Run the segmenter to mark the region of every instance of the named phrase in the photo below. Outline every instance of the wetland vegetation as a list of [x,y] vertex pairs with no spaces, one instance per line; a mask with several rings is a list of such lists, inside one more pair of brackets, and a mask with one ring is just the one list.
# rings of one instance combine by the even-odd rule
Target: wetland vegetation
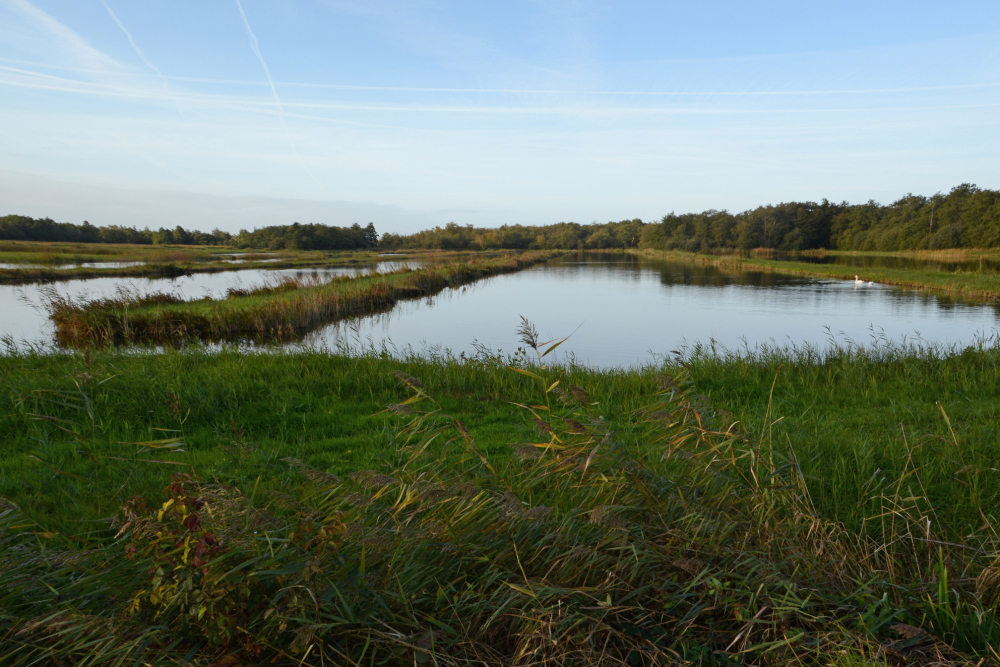
[[517,271],[549,259],[558,253],[551,251],[537,251],[521,254],[508,254],[445,262],[416,269],[404,268],[392,272],[312,281],[287,278],[279,283],[242,289],[230,289],[224,299],[185,300],[166,293],[142,294],[120,292],[116,297],[80,302],[54,294],[49,302],[50,316],[56,327],[56,341],[70,347],[135,343],[174,344],[197,340],[216,342],[225,341],[281,342],[300,339],[304,334],[322,324],[384,311],[402,299],[422,297],[444,289],[493,275]]
[[[789,203],[733,216],[724,212],[587,226],[479,230],[452,225],[405,238],[384,237],[350,253],[328,248],[340,239],[323,225],[256,229],[247,255],[224,246],[101,243],[5,241],[0,252],[0,276],[13,281],[251,269],[371,265],[386,246],[421,254],[422,266],[346,276],[284,278],[199,299],[124,289],[103,297],[74,298],[45,285],[59,348],[8,343],[0,362],[0,662],[6,665],[540,665],[989,665],[1000,661],[1000,472],[1000,347],[995,336],[950,345],[925,341],[743,346],[692,345],[634,366],[591,366],[562,355],[575,340],[541,342],[534,326],[522,319],[515,353],[478,346],[474,354],[392,352],[371,340],[359,347],[285,350],[265,344],[298,339],[323,323],[385,311],[395,304],[503,273],[512,282],[552,268],[552,276],[622,272],[623,281],[585,284],[586,310],[601,303],[601,290],[636,311],[620,291],[652,277],[653,287],[746,291],[777,283],[800,306],[829,297],[858,311],[905,303],[888,287],[861,294],[832,281],[859,275],[878,284],[933,290],[972,301],[995,301],[1000,292],[995,253],[959,247],[988,241],[979,224],[995,215],[996,192],[963,186],[942,197],[904,199],[888,207]],[[794,255],[783,251],[809,249],[816,221],[831,250]],[[618,328],[608,344],[626,344],[628,322],[608,311]],[[541,298],[552,314],[566,306],[555,287]],[[603,250],[610,262],[566,253],[579,247]],[[659,260],[658,274],[620,265]],[[954,249],[934,251],[945,229]],[[932,215],[942,227],[917,233]],[[480,328],[492,320],[467,311]]]
[[0,514],[0,654],[5,664],[203,663],[208,664],[551,664],[886,664],[898,662],[981,665],[998,648],[996,498],[996,347],[947,356],[928,349],[834,350],[820,358],[774,353],[754,358],[697,354],[660,365],[620,371],[543,365],[534,360],[537,335],[523,327],[525,349],[516,355],[482,355],[472,360],[190,350],[154,354],[102,351],[64,355],[13,354],[0,358],[6,405],[0,495],[8,499]]
[[0,283],[20,284],[106,277],[137,278],[173,277],[198,273],[217,273],[241,269],[278,269],[365,266],[378,261],[378,253],[371,251],[284,251],[242,252],[235,249],[210,246],[179,246],[82,243],[56,243],[8,241],[0,243]]

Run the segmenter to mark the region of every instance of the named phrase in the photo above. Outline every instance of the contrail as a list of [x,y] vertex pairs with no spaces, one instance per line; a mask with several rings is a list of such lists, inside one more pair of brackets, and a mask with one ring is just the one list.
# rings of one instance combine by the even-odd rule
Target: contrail
[[135,42],[130,33],[121,22],[105,0],[100,1],[110,16],[126,36],[130,44],[136,53],[145,64],[156,73],[158,77],[166,83],[167,81],[161,71],[152,63],[147,59]]
[[250,26],[241,4],[240,0],[234,0],[238,8],[253,51],[263,69],[279,112],[279,119],[285,132],[287,140],[302,167],[310,177],[319,187],[323,187],[304,163],[295,146],[284,124],[284,108],[279,97],[268,67],[260,52],[258,42]]
[[249,24],[246,16],[241,4],[240,0],[235,0],[241,16],[246,31],[250,40],[252,50],[260,63],[265,74],[274,99],[278,107],[280,113],[284,114],[284,110],[268,68],[260,52],[258,42]]
[[179,100],[168,90],[168,80],[163,74],[160,69],[147,59],[134,40],[131,34],[122,23],[105,0],[100,1],[112,19],[118,26],[125,35],[133,49],[142,61],[152,70],[153,70],[163,83],[163,87],[174,100],[180,114],[183,116]]

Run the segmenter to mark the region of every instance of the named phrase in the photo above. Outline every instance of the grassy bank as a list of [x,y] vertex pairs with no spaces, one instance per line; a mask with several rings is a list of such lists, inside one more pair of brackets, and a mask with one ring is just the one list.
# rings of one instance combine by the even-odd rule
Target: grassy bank
[[323,282],[288,280],[282,283],[245,290],[231,290],[227,298],[186,301],[168,294],[124,295],[91,301],[80,302],[54,295],[49,304],[50,316],[56,327],[56,340],[61,344],[72,347],[112,344],[148,343],[169,344],[192,340],[215,341],[251,340],[260,342],[293,341],[319,325],[346,318],[385,311],[400,300],[433,294],[445,288],[491,276],[520,270],[559,255],[554,251],[540,251],[530,253],[475,257],[386,273],[333,279]]
[[[480,357],[467,363],[326,355],[176,352],[154,355],[118,352],[0,358],[0,380],[7,393],[0,419],[0,496],[13,502],[0,507],[0,660],[4,664],[319,664],[638,665],[713,664],[979,664],[1000,646],[995,580],[1000,551],[989,510],[997,501],[996,349],[948,356],[884,349],[881,357],[845,351],[826,360],[788,353],[724,359],[695,354],[685,364],[635,370],[540,369],[519,358]],[[881,480],[865,479],[867,465],[881,465]],[[513,363],[538,374],[538,378],[506,368]],[[966,518],[979,515],[974,532],[965,529]],[[891,437],[902,421],[907,439]]]
[[[759,271],[842,280],[854,280],[856,275],[863,274],[862,279],[879,284],[943,293],[968,299],[994,301],[1000,299],[1000,275],[995,273],[949,272],[916,269],[872,268],[859,269],[854,267],[770,259],[757,257],[714,256],[676,251],[643,251],[633,251],[643,256],[676,259],[710,265],[732,271]],[[950,255],[926,253],[920,254],[895,253],[891,256],[933,259],[942,259]],[[880,256],[880,253],[854,253],[860,255]]]

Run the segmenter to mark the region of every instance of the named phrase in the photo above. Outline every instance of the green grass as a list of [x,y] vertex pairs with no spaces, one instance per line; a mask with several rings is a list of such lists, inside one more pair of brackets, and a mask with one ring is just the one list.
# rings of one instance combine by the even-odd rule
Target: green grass
[[[0,495],[18,503],[37,521],[55,530],[79,534],[108,530],[102,522],[129,495],[156,495],[172,473],[187,467],[118,460],[144,457],[190,464],[201,477],[231,482],[242,488],[259,483],[262,490],[279,489],[288,474],[276,461],[290,455],[340,475],[380,464],[390,450],[386,419],[378,414],[401,397],[396,370],[419,377],[448,410],[460,415],[476,431],[485,451],[506,455],[508,441],[525,436],[525,422],[510,397],[523,396],[530,383],[495,360],[482,363],[399,361],[375,356],[349,357],[319,353],[269,353],[256,355],[227,350],[217,353],[189,350],[149,354],[130,352],[94,352],[89,354],[0,356],[0,386],[5,387],[0,427]],[[655,388],[652,369],[639,374],[575,369],[571,377],[607,402],[606,417],[613,420]],[[186,440],[183,454],[163,453],[131,444],[179,436]],[[233,437],[253,444],[241,455]],[[81,434],[79,438],[60,429],[60,425]],[[68,422],[35,418],[36,414]]]
[[[983,664],[1000,650],[998,540],[994,525],[946,540],[925,525],[929,503],[913,497],[929,467],[946,465],[947,455],[889,473],[879,488],[844,475],[836,481],[868,498],[872,531],[837,522],[810,499],[822,495],[796,464],[818,433],[785,425],[794,418],[828,424],[854,407],[834,385],[870,377],[922,415],[937,392],[906,387],[920,381],[961,386],[985,400],[998,352],[987,348],[949,357],[894,348],[874,353],[847,352],[823,362],[799,352],[719,360],[695,353],[687,364],[627,371],[540,368],[523,356],[465,361],[306,354],[104,351],[59,356],[11,355],[0,360],[0,377],[10,396],[1,422],[3,475],[0,508],[0,662],[6,665],[327,665],[737,665]],[[898,415],[882,406],[858,417],[862,429],[888,429]],[[760,435],[732,429],[734,416],[749,426],[755,413]],[[960,417],[977,429],[984,415],[972,410]],[[806,383],[818,388],[809,400],[793,399]]]
[[414,269],[405,268],[392,272],[318,281],[288,279],[277,285],[267,285],[249,290],[231,290],[226,298],[185,300],[166,294],[143,295],[127,293],[104,299],[80,302],[52,293],[48,307],[56,329],[56,341],[70,347],[141,343],[172,344],[191,340],[220,341],[251,340],[259,342],[277,342],[295,340],[320,325],[350,317],[373,314],[389,309],[399,300],[434,294],[449,286],[458,285],[494,275],[518,271],[558,255],[557,251],[538,251],[451,259]]
[[[186,452],[169,458],[193,466],[197,474],[244,485],[256,481],[269,490],[282,482],[281,468],[265,465],[291,455],[337,475],[376,465],[388,450],[389,437],[381,411],[400,397],[395,370],[419,377],[445,408],[473,427],[486,451],[503,457],[507,443],[524,433],[525,422],[511,402],[532,386],[497,360],[475,363],[313,353],[246,354],[230,350],[214,353],[191,350],[153,354],[134,352],[0,357],[0,379],[7,392],[0,425],[0,492],[58,530],[80,532],[102,527],[93,523],[128,495],[156,493],[174,467],[108,459],[160,457],[129,443],[184,436]],[[888,348],[878,353],[846,350],[822,360],[803,352],[719,357],[695,352],[689,366],[699,391],[759,438],[761,432],[797,457],[818,510],[855,528],[874,511],[869,499],[906,474],[907,488],[934,509],[933,530],[955,538],[969,533],[994,515],[1000,496],[1000,399],[1000,351],[992,347],[953,355]],[[654,388],[655,367],[631,370],[566,369],[566,379],[589,390],[615,428],[627,432],[633,426],[626,417]],[[30,417],[34,414],[69,420],[89,443],[61,431],[60,423]],[[234,435],[253,443],[252,457],[231,452]]]
[[690,369],[699,387],[715,405],[725,408],[752,433],[768,435],[792,447],[806,477],[814,501],[822,512],[855,527],[874,511],[870,499],[907,474],[906,488],[913,497],[926,497],[935,529],[951,537],[968,534],[997,519],[1000,493],[1000,354],[997,347],[970,348],[947,355],[933,348],[904,348],[890,344],[865,348],[845,347],[823,356],[806,349],[738,353],[722,357],[702,352],[694,352]]

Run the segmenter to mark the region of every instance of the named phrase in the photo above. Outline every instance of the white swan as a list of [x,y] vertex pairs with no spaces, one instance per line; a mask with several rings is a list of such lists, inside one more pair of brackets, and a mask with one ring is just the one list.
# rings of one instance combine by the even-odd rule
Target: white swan
[[859,279],[858,275],[855,275],[855,280],[854,282],[856,287],[860,285],[863,286],[865,282],[864,280]]
[[869,281],[868,284],[870,286],[874,286],[875,283],[871,281]]

